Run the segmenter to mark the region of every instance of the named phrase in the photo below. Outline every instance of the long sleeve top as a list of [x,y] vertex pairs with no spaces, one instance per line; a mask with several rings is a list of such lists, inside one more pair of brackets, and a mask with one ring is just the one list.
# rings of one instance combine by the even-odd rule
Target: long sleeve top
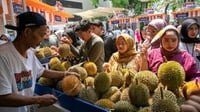
[[100,39],[102,38],[98,36],[93,34],[91,38],[86,42],[84,42],[82,46],[81,45],[80,49],[75,48],[72,44],[71,46],[71,50],[74,55],[79,57],[83,56],[84,60],[88,60],[86,59],[89,58],[89,61],[94,62],[97,66],[97,71],[99,72],[103,71],[102,64],[103,66],[105,54],[104,49],[104,43],[102,39]]
[[[195,59],[186,51],[181,51],[177,53],[172,56],[173,57],[168,58],[168,61],[172,61],[170,60],[176,61],[182,65],[184,69],[186,74],[186,79],[184,80],[188,81],[191,80],[196,77],[200,76],[200,72],[197,67]],[[154,71],[152,72],[157,73],[159,66],[164,62],[162,53],[161,52],[160,48],[156,48],[158,49],[154,49],[149,52],[148,55],[147,62],[148,60],[148,66],[149,70]]]

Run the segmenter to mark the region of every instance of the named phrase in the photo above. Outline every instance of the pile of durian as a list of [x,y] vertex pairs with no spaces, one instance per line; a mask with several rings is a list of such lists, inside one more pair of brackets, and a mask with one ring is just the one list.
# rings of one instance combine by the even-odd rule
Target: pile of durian
[[61,91],[65,94],[69,96],[79,97],[84,100],[107,109],[113,112],[180,112],[179,106],[185,102],[185,98],[190,95],[192,90],[199,89],[200,83],[197,79],[189,82],[185,82],[185,73],[183,67],[178,63],[174,61],[169,61],[161,64],[158,70],[157,75],[149,70],[146,70],[138,72],[133,69],[121,69],[116,71],[108,72],[110,73],[105,72],[97,73],[97,69],[95,64],[89,61],[83,64],[83,66],[73,66],[68,62],[62,61],[57,57],[53,57],[49,63],[50,69],[61,71],[67,70],[79,73],[81,75],[80,79],[73,75],[69,75],[62,79],[53,80],[41,77],[37,82],[42,85],[55,88]]

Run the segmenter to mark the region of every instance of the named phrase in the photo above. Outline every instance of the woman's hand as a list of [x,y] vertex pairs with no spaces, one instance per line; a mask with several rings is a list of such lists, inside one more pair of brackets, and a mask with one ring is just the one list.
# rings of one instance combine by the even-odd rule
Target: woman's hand
[[108,71],[110,66],[110,64],[108,63],[104,63],[102,66],[104,71]]

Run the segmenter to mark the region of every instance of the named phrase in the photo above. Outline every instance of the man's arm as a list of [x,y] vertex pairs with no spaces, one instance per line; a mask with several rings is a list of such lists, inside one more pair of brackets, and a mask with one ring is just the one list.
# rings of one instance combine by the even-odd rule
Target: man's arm
[[48,106],[54,104],[57,100],[57,98],[55,96],[48,94],[40,96],[25,96],[14,94],[7,94],[5,95],[0,95],[0,107],[16,107],[30,105],[35,104],[39,104],[39,106]]

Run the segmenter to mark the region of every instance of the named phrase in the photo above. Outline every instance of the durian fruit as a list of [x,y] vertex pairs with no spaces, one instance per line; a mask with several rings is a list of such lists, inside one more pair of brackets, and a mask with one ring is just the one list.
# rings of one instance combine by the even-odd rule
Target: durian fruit
[[56,66],[60,64],[61,64],[61,62],[58,57],[55,57],[51,58],[49,62],[49,66],[50,68],[54,68],[54,66]]
[[79,66],[75,66],[71,68],[70,69],[71,72],[75,72],[80,74],[81,81],[84,81],[85,79],[85,77],[86,79],[88,75],[86,69],[83,67]]
[[60,64],[62,64],[62,66],[64,66],[67,71],[72,65],[71,62],[67,61],[64,61]]
[[197,79],[194,79],[191,81],[185,83],[182,89],[184,97],[187,98],[192,94],[190,93],[196,90],[200,89],[200,78],[195,78]]
[[57,54],[57,50],[56,52],[55,50],[51,48],[51,53],[52,55],[56,55]]
[[143,70],[145,71],[141,71],[137,73],[136,74],[134,78],[135,78],[140,82],[146,85],[149,89],[152,94],[154,91],[158,86],[159,82],[158,78],[156,74],[148,70]]
[[185,79],[185,72],[183,67],[182,66],[182,65],[175,61],[168,61],[163,63],[159,66],[158,71],[158,78],[161,83],[165,86],[167,86],[169,90],[175,90],[180,87],[183,83]]
[[112,79],[111,81],[111,77],[107,74],[109,73],[103,72],[99,72],[101,73],[98,73],[95,77],[94,83],[95,89],[99,94],[102,94],[108,91],[111,85]]
[[122,70],[124,73],[123,77],[124,81],[123,88],[125,88],[129,86],[134,78],[136,73],[138,72],[134,69],[122,69]]
[[45,56],[43,52],[43,51],[40,50],[35,52],[35,56],[39,59],[45,58]]
[[113,112],[137,112],[137,108],[129,102],[127,101],[119,101],[115,103]]
[[38,80],[38,83],[44,86],[52,87],[54,83],[53,79],[48,78],[44,77],[40,77]]
[[148,88],[145,84],[141,83],[136,79],[137,80],[133,81],[129,88],[129,94],[130,100],[132,104],[138,107],[143,106],[147,106],[149,105],[148,101],[150,97],[150,93]]
[[95,104],[101,107],[108,109],[113,109],[115,104],[115,102],[114,104],[111,100],[107,99],[99,99],[99,100],[95,102]]
[[95,76],[97,73],[97,67],[95,63],[90,61],[87,61],[87,62],[83,64],[83,66],[86,70],[89,76]]
[[[162,91],[163,98],[166,99],[176,102],[177,102],[177,100],[176,96],[172,91],[166,90],[161,87],[158,89],[156,89],[156,90],[152,97],[153,102],[158,102],[156,101],[161,99],[161,93]],[[162,90],[163,91],[160,90],[161,88]]]
[[180,96],[178,97],[177,98],[177,104],[180,106],[185,103],[186,99],[184,96]]
[[59,48],[58,46],[58,51],[60,58],[66,58],[70,53],[70,45],[68,44],[60,44]]
[[116,86],[111,86],[113,87],[110,87],[108,91],[103,94],[101,98],[105,98],[109,99],[115,103],[116,102],[120,100],[121,92]]
[[121,72],[119,71],[112,71],[108,74],[111,76],[112,80],[111,86],[121,87],[123,83],[123,77]]
[[89,86],[87,86],[82,88],[81,88],[80,92],[78,96],[80,98],[89,102],[94,103],[99,99],[99,96],[93,87]]
[[151,109],[151,107],[144,107],[138,110],[140,111],[137,112],[152,112]]
[[179,105],[178,107],[177,103],[171,101],[171,100],[166,99],[162,99],[160,100],[156,103],[153,103],[151,108],[152,110],[152,112],[180,112]]
[[84,80],[84,84],[87,86],[95,87],[94,86],[94,77],[89,76]]
[[120,100],[126,101],[130,102],[129,91],[129,87],[128,87],[124,89],[123,89],[121,93]]
[[58,65],[53,65],[55,66],[49,68],[52,70],[61,71],[66,71],[65,67],[61,64],[56,64]]
[[82,85],[81,86],[81,81],[79,80],[77,76],[73,75],[68,75],[64,77],[62,83],[62,89],[65,94],[69,96],[74,96],[78,95],[81,89]]
[[160,96],[156,98],[159,98],[155,100],[154,98],[153,101],[153,102],[151,106],[151,111],[154,112],[180,112],[180,109],[176,101],[173,101],[172,99],[164,97],[163,91],[162,87],[160,90]]
[[57,81],[56,85],[56,89],[62,91],[62,80],[58,80],[60,81]]
[[43,50],[44,56],[47,57],[48,57],[52,55],[52,52],[50,47],[44,47]]

